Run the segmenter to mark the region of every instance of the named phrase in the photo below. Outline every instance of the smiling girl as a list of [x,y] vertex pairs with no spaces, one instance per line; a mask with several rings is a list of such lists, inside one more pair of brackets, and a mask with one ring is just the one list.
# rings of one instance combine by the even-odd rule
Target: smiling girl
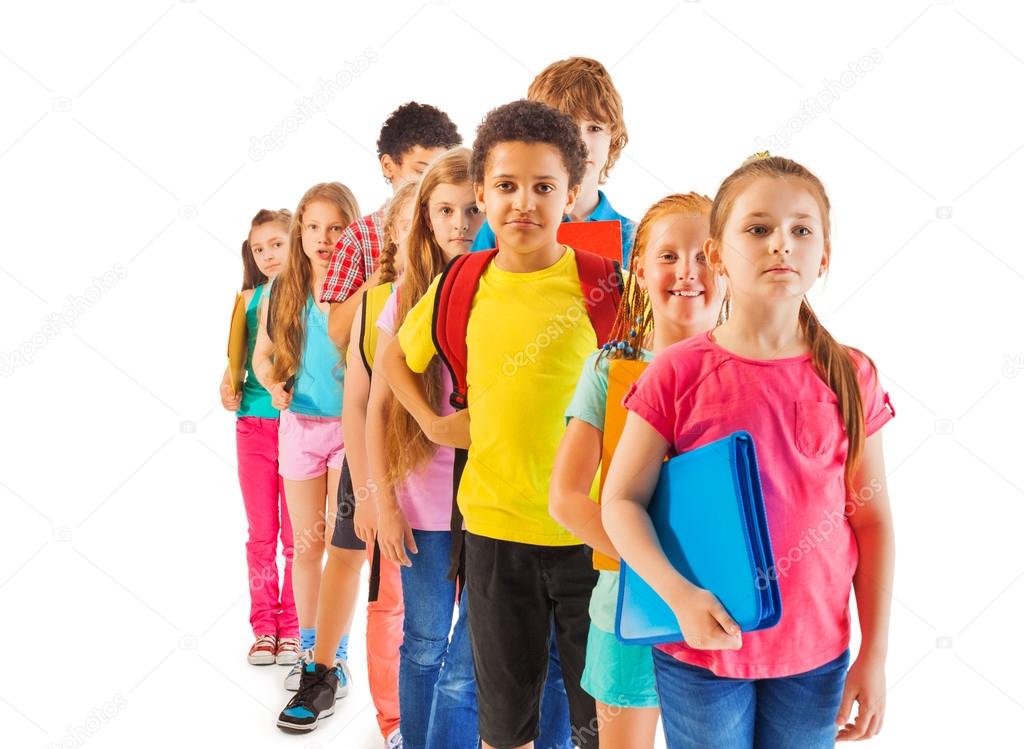
[[704,243],[709,234],[710,198],[695,193],[670,195],[652,205],[638,225],[628,280],[609,344],[586,360],[575,394],[566,411],[567,427],[558,452],[550,486],[550,508],[552,516],[597,552],[594,565],[601,571],[590,602],[590,625],[582,685],[596,700],[601,747],[653,747],[659,711],[650,647],[623,645],[614,638],[614,618],[618,585],[617,554],[601,522],[599,505],[591,498],[592,479],[609,457],[604,449],[607,414],[622,407],[609,399],[609,378],[620,388],[629,385],[643,366],[669,345],[712,328],[720,310],[722,295],[704,256]]
[[[671,346],[659,355],[625,399],[628,418],[602,493],[602,521],[618,553],[669,603],[678,618],[685,641],[656,647],[654,661],[667,743],[671,748],[705,746],[829,747],[838,739],[869,738],[881,728],[885,698],[884,672],[894,560],[894,538],[886,485],[880,428],[894,415],[870,358],[855,349],[839,344],[819,322],[805,296],[829,265],[831,257],[829,202],[820,180],[804,167],[783,157],[763,157],[748,161],[723,182],[713,204],[705,249],[710,265],[728,282],[728,319],[712,331]],[[775,569],[782,597],[782,618],[775,628],[743,634],[712,593],[697,587],[676,572],[666,558],[646,511],[665,454],[683,453],[739,430],[748,430],[756,442],[769,529],[776,560],[793,562]],[[856,595],[862,636],[859,654],[848,674],[851,582]],[[820,543],[804,553],[805,530],[827,526]],[[855,723],[848,723],[854,700],[860,707]]]

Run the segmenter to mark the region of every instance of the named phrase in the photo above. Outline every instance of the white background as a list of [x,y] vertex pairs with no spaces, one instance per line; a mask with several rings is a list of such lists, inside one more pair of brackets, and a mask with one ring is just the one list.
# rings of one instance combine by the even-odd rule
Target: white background
[[[448,110],[468,142],[485,110],[523,95],[534,74],[551,61],[575,54],[598,57],[610,68],[624,100],[631,141],[606,188],[618,208],[633,218],[670,190],[713,192],[723,177],[782,127],[788,142],[773,149],[806,163],[824,179],[834,206],[833,272],[813,300],[835,335],[874,356],[899,416],[883,432],[898,536],[898,565],[888,666],[888,712],[878,747],[1018,745],[1024,695],[1018,625],[1024,612],[1020,414],[1024,403],[1024,350],[1020,306],[1024,285],[1019,219],[1024,49],[1020,11],[1011,3],[954,2],[756,3],[391,3],[373,8],[346,3],[23,3],[5,6],[0,27],[0,204],[3,214],[0,283],[3,425],[0,435],[0,602],[4,664],[0,676],[0,745],[13,747],[134,746],[380,746],[365,681],[361,614],[351,646],[356,687],[335,716],[309,737],[284,736],[273,725],[284,702],[283,669],[249,667],[244,513],[235,472],[233,418],[218,406],[228,314],[241,273],[240,244],[258,207],[293,207],[311,183],[338,179],[352,187],[367,213],[388,195],[373,154],[380,123],[395,106],[413,98]],[[286,126],[296,104],[369,50],[377,58],[277,147],[254,160],[251,141]],[[806,99],[825,100],[839,91],[827,111],[799,120]],[[841,78],[853,62],[876,55],[871,71]],[[53,326],[73,296],[78,319]],[[105,705],[113,718],[90,721]]]

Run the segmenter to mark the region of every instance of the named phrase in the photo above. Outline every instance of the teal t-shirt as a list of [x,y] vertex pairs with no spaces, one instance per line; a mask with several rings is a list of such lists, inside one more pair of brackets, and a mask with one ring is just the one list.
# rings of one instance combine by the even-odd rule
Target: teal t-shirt
[[[602,431],[604,426],[608,390],[609,368],[610,364],[607,357],[602,357],[598,363],[599,352],[595,352],[586,359],[576,389],[565,414],[566,421],[573,418],[579,419]],[[600,570],[598,580],[593,591],[589,611],[592,624],[603,631],[613,634],[618,590],[618,572]],[[651,362],[654,356],[650,351],[641,350],[642,361]]]
[[327,418],[339,418],[342,412],[343,392],[345,369],[337,348],[328,335],[327,316],[314,302],[313,297],[308,295],[305,313],[305,339],[300,363],[293,390],[290,411],[297,414]]
[[252,366],[252,360],[258,329],[258,308],[261,297],[266,285],[262,284],[254,288],[254,294],[246,310],[247,350],[246,365],[246,374],[242,389],[241,405],[235,416],[239,418],[248,416],[279,419],[279,411],[272,406],[272,400],[268,391],[261,385],[257,379]]

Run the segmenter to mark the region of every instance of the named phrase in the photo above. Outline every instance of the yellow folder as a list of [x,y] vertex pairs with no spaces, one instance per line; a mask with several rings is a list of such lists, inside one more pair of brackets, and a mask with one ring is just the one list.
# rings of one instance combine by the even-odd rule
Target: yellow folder
[[243,295],[239,293],[236,298],[232,313],[227,346],[228,365],[233,391],[236,395],[240,392],[245,373],[245,367],[247,352],[246,308]]

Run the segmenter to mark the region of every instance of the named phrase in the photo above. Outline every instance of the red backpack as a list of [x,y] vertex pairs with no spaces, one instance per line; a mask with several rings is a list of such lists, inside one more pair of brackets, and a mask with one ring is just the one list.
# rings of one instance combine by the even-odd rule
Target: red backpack
[[[480,279],[498,250],[469,253],[455,257],[443,271],[435,295],[432,329],[434,343],[439,357],[450,373],[454,389],[449,402],[457,411],[468,407],[467,360],[466,337],[470,312]],[[594,329],[599,347],[609,339],[623,291],[620,262],[579,249],[574,251],[582,291],[590,321]],[[464,580],[463,519],[456,500],[460,480],[468,455],[468,450],[456,449],[455,454],[451,527],[452,537],[449,577],[462,584]]]

